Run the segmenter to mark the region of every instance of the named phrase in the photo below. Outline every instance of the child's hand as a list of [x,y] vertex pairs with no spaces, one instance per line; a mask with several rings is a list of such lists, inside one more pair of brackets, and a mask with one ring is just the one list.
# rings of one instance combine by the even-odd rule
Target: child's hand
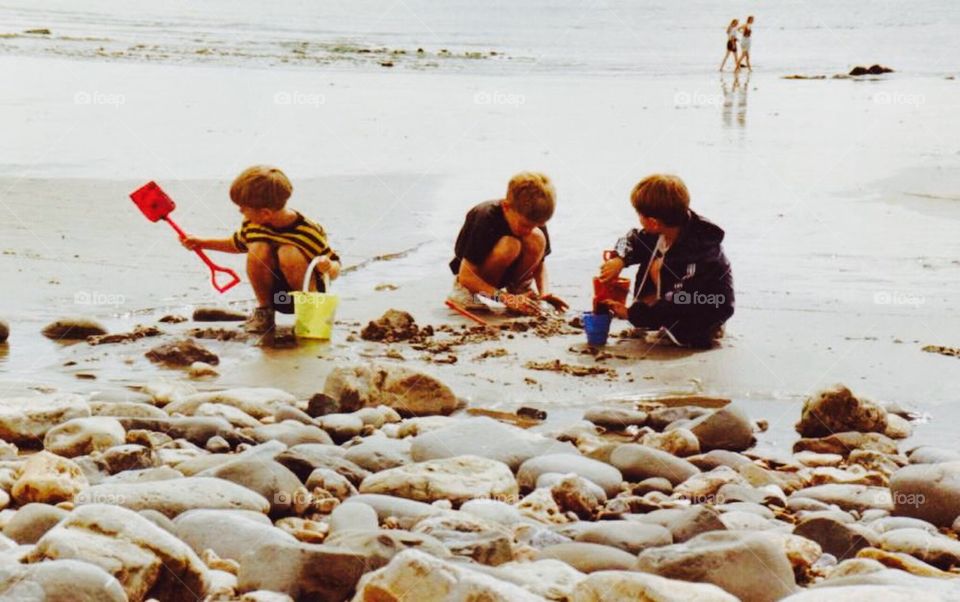
[[328,274],[331,270],[332,266],[332,263],[328,256],[321,256],[317,262],[315,269],[324,274]]
[[530,296],[521,294],[511,294],[505,293],[500,295],[499,299],[509,310],[528,315],[539,315],[541,312],[536,300]]
[[193,251],[198,249],[202,249],[202,240],[196,237],[188,235],[180,239],[181,244],[188,250]]
[[614,257],[602,263],[600,270],[600,279],[605,282],[610,282],[617,278],[625,266],[623,259],[619,257]]
[[553,306],[556,311],[563,313],[569,308],[569,304],[567,302],[553,294],[545,294],[540,297],[540,300],[546,302],[552,306]]
[[628,319],[628,310],[625,304],[617,301],[609,300],[604,300],[603,302],[606,308],[615,316],[620,319]]

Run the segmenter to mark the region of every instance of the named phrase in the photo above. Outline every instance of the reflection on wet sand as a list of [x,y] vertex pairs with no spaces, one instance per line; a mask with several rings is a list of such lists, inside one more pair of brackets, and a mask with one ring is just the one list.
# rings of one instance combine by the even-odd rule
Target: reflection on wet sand
[[[722,117],[724,126],[728,128],[744,128],[746,124],[747,98],[750,77],[748,73],[741,84],[739,73],[735,73],[730,83],[725,76],[721,74],[721,85],[723,96],[723,104]],[[734,112],[736,121],[734,124]]]

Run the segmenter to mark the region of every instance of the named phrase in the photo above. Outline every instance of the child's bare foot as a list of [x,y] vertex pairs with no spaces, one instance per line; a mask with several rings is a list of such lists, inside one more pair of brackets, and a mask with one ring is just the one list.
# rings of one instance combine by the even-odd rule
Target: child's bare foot
[[267,307],[257,307],[243,325],[246,332],[254,334],[265,334],[273,330],[275,325],[274,318],[274,312],[273,308]]

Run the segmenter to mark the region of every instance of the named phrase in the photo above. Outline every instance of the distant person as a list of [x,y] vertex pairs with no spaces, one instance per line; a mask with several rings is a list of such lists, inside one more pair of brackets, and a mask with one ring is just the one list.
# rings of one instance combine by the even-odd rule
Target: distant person
[[754,16],[748,16],[746,23],[739,29],[741,36],[741,52],[737,61],[737,65],[735,71],[739,71],[745,60],[748,70],[752,72],[752,68],[750,60],[750,53],[752,34],[752,27],[754,20]]
[[726,49],[719,71],[723,71],[727,59],[732,56],[736,64],[737,58],[737,41],[738,27],[739,23],[738,19],[733,19],[727,28],[726,32],[727,36]]
[[601,265],[600,278],[612,282],[626,266],[639,265],[631,306],[616,302],[605,302],[616,317],[629,320],[636,327],[660,332],[678,344],[698,348],[708,348],[723,335],[723,324],[734,314],[734,294],[731,267],[722,248],[724,230],[689,209],[689,193],[683,181],[678,176],[655,174],[642,179],[631,192],[631,202],[639,217],[642,229],[632,229],[617,242],[614,257]]
[[564,301],[548,292],[548,275],[545,261],[551,250],[546,224],[552,218],[555,208],[555,189],[548,176],[535,172],[520,172],[510,179],[504,199],[479,203],[468,212],[455,244],[455,257],[449,264],[455,276],[453,289],[448,298],[468,309],[485,309],[485,305],[475,297],[480,296],[504,304],[511,312],[532,315],[540,313],[540,301],[545,301],[562,312],[568,307]]
[[243,216],[242,226],[230,237],[221,239],[206,239],[189,236],[180,241],[188,250],[203,249],[232,253],[247,253],[247,273],[259,304],[246,322],[245,329],[250,333],[264,334],[273,330],[276,311],[293,314],[293,302],[289,292],[301,289],[309,266],[315,258],[319,258],[309,288],[323,292],[326,287],[320,275],[336,278],[340,270],[340,259],[329,245],[323,227],[285,205],[292,194],[293,187],[286,175],[278,168],[258,164],[245,170],[232,182],[229,194]]

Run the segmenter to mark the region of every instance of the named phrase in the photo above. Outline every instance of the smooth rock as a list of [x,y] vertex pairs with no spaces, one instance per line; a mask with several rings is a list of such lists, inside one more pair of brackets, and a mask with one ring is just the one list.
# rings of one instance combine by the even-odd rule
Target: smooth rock
[[612,520],[587,523],[578,528],[574,540],[578,542],[594,543],[614,547],[635,555],[648,548],[669,545],[673,543],[673,537],[669,530],[660,525],[621,520]]
[[718,531],[701,534],[685,543],[645,550],[639,556],[634,569],[672,579],[711,583],[744,600],[759,602],[774,602],[796,591],[793,569],[783,548],[771,539],[760,534],[748,532]]
[[192,548],[198,555],[209,549],[213,550],[219,557],[238,561],[247,553],[261,545],[271,543],[296,543],[296,539],[285,531],[275,527],[268,522],[266,524],[250,517],[247,513],[230,510],[216,510],[198,509],[185,512],[176,517],[173,522],[176,536]]
[[860,485],[829,484],[806,488],[793,493],[789,498],[808,498],[828,504],[833,504],[844,510],[855,510],[860,512],[871,509],[880,509],[890,511],[894,508],[890,490],[880,487],[871,487]]
[[20,508],[3,528],[3,535],[13,540],[19,544],[34,544],[48,531],[70,513],[56,506],[39,503],[28,503]]
[[609,464],[581,456],[564,453],[543,455],[531,458],[522,463],[517,473],[517,481],[520,487],[525,490],[532,490],[535,486],[540,475],[547,473],[576,474],[594,483],[602,488],[607,496],[614,496],[620,491],[623,480],[620,470]]
[[886,454],[896,455],[898,451],[896,442],[883,434],[874,432],[864,433],[851,431],[838,433],[820,438],[806,438],[798,440],[793,446],[793,452],[810,451],[820,453],[838,454],[846,458],[850,455],[852,451],[857,449],[880,452]]
[[423,519],[412,529],[415,533],[428,535],[440,542],[451,554],[468,558],[483,565],[496,566],[513,560],[512,532],[496,523],[489,523],[471,514],[453,511],[449,511]]
[[340,504],[331,514],[329,521],[329,535],[348,530],[375,531],[380,527],[376,511],[371,507],[362,503]]
[[743,410],[734,404],[730,404],[709,414],[700,417],[691,422],[687,427],[699,440],[701,449],[705,451],[720,449],[737,452],[745,450],[753,446],[755,440],[753,434],[753,426],[749,418]]
[[87,337],[106,334],[108,332],[105,327],[98,322],[92,319],[83,317],[64,317],[48,324],[41,331],[44,336],[50,339],[60,341],[86,340]]
[[656,448],[678,457],[689,457],[700,453],[700,444],[698,438],[689,430],[685,428],[678,428],[660,433],[649,433],[645,435],[640,439],[639,443],[646,446]]
[[599,571],[620,570],[629,570],[633,568],[636,561],[636,556],[615,547],[591,543],[575,542],[549,546],[539,551],[535,560],[552,559],[559,560],[568,564],[578,571],[588,574]]
[[629,408],[597,406],[588,409],[583,416],[584,419],[608,430],[621,431],[631,426],[641,427],[645,425],[648,419],[648,414],[642,411]]
[[323,393],[338,401],[340,411],[354,411],[363,407],[386,405],[404,415],[449,414],[457,405],[457,399],[449,387],[434,377],[399,365],[370,363],[372,364],[336,368],[328,375]]
[[327,432],[334,441],[338,443],[342,443],[360,435],[365,425],[362,419],[358,416],[354,414],[349,414],[336,413],[332,414],[328,414],[316,420],[320,427]]
[[534,594],[550,600],[571,600],[575,586],[585,579],[586,575],[577,571],[567,564],[557,560],[547,559],[535,561],[516,561],[504,564],[494,568],[484,569],[489,574],[501,580],[509,582],[521,587]]
[[656,602],[739,602],[738,598],[711,584],[693,583],[630,571],[603,571],[593,573],[575,587],[569,598],[570,602],[618,602],[629,600]]
[[339,531],[328,536],[324,544],[363,555],[366,571],[376,570],[386,565],[398,554],[408,549],[416,549],[438,558],[449,558],[451,553],[438,541],[429,535],[396,529],[382,530],[377,529],[369,530],[348,529]]
[[229,405],[216,403],[204,403],[197,407],[192,413],[193,416],[210,417],[216,417],[225,419],[232,425],[239,428],[248,428],[255,429],[262,425],[259,421],[237,408]]
[[290,448],[276,456],[276,461],[282,464],[292,471],[302,481],[306,481],[315,469],[322,468],[332,469],[346,478],[355,486],[359,486],[362,481],[370,475],[370,473],[340,455],[344,450],[333,445],[319,444],[301,444]]
[[29,565],[13,564],[0,566],[0,600],[12,602],[128,602],[128,598],[122,586],[113,576],[94,564],[75,560],[66,559],[50,561]]
[[635,516],[634,520],[651,524],[657,524],[669,530],[675,543],[682,543],[702,534],[713,531],[721,531],[726,529],[719,513],[713,507],[702,505],[696,505],[684,508],[656,510],[647,514]]
[[0,398],[0,439],[24,447],[42,447],[44,437],[49,430],[71,419],[89,417],[90,410],[83,398],[72,394],[46,394],[29,397]]
[[875,545],[879,539],[878,535],[859,525],[849,524],[825,517],[816,517],[802,520],[794,529],[792,533],[815,542],[821,546],[823,552],[828,553],[840,560],[856,557],[858,552],[863,549]]
[[929,446],[921,446],[914,449],[908,454],[910,464],[929,464],[960,461],[960,452],[953,450]]
[[197,393],[184,398],[180,401],[169,404],[164,409],[170,414],[178,413],[191,416],[202,404],[211,403],[232,406],[257,419],[273,416],[277,411],[284,407],[295,405],[297,399],[288,392],[279,389],[266,387],[242,387],[213,392]]
[[124,444],[113,447],[101,453],[97,461],[112,475],[131,470],[140,470],[154,467],[157,463],[157,459],[152,449],[141,445]]
[[623,479],[632,482],[637,482],[653,477],[662,477],[668,479],[674,486],[701,472],[691,463],[660,450],[636,444],[623,444],[616,448],[611,455],[610,460],[612,465],[622,472]]
[[259,426],[251,431],[252,437],[261,444],[270,441],[279,441],[290,447],[305,444],[316,444],[329,445],[334,443],[325,430],[313,425],[307,425],[295,420],[289,420],[279,423]]
[[238,577],[238,587],[240,591],[267,590],[286,594],[297,600],[306,600],[326,602],[340,602],[348,598],[364,571],[365,557],[360,554],[332,546],[297,542],[293,543],[267,543],[253,549],[242,557]]
[[549,485],[551,494],[563,512],[572,512],[582,519],[587,520],[593,517],[601,506],[607,501],[607,497],[603,489],[591,481],[572,473],[567,475],[555,475],[555,473],[545,473],[538,479],[537,488],[544,487],[544,477],[559,476],[555,483]]
[[922,519],[940,527],[951,527],[960,514],[960,461],[931,464],[917,464],[904,467],[893,474],[890,485],[894,505],[893,512],[898,515]]
[[188,367],[197,362],[201,362],[212,365],[219,365],[219,357],[211,351],[190,338],[186,338],[162,344],[148,350],[144,355],[152,362],[173,367]]
[[434,515],[441,512],[441,510],[429,504],[388,495],[372,494],[359,494],[348,499],[343,505],[358,503],[364,504],[374,509],[380,521],[391,517],[398,519],[402,528],[407,528],[411,527],[425,517]]
[[316,488],[321,488],[341,501],[358,493],[353,484],[344,476],[331,469],[323,468],[318,468],[311,473],[304,484],[308,491],[312,491]]
[[99,566],[118,579],[131,600],[143,600],[149,596],[161,599],[181,599],[203,595],[208,585],[207,568],[196,554],[184,543],[138,514],[120,507],[96,504],[78,508],[41,538],[27,557],[30,563],[64,558],[87,561]]
[[248,439],[239,437],[230,423],[222,418],[206,417],[175,417],[164,419],[125,417],[119,417],[118,420],[128,432],[135,430],[144,430],[165,434],[173,439],[184,439],[198,446],[204,446],[211,437],[220,436],[230,442],[253,441]]
[[882,534],[879,546],[882,550],[907,554],[936,567],[947,570],[960,565],[960,542],[945,536],[930,533],[920,529],[899,529]]
[[116,419],[108,417],[86,417],[72,419],[49,430],[44,437],[44,448],[51,453],[70,458],[105,450],[126,443],[126,433],[123,427]]
[[506,503],[497,500],[478,499],[468,501],[461,505],[460,511],[471,514],[481,519],[509,527],[514,525],[522,520],[522,515],[515,507]]
[[22,505],[33,502],[51,504],[72,501],[89,483],[78,465],[70,460],[44,451],[29,457],[20,467],[10,495],[17,503]]
[[426,502],[445,499],[457,506],[470,499],[485,498],[508,500],[516,499],[519,493],[516,481],[508,466],[494,460],[469,455],[445,459],[433,460],[399,467],[372,474],[363,481],[359,489],[361,493],[385,494]]
[[270,503],[270,517],[277,518],[293,514],[298,491],[302,486],[301,482],[294,473],[278,462],[260,459],[239,459],[200,473],[199,477],[214,477],[235,483],[259,494]]
[[[466,455],[476,455],[505,463],[515,472],[521,464],[532,458],[560,454],[579,454],[575,446],[568,442],[563,442],[505,424],[487,417],[477,417],[457,421],[450,426],[438,429],[415,437],[411,445],[411,454],[415,462]],[[562,472],[576,472],[571,469]]]
[[244,487],[222,479],[203,477],[186,477],[188,478],[137,483],[103,484],[86,488],[75,498],[78,505],[110,503],[134,510],[152,509],[172,518],[188,510],[201,508],[214,509],[238,509],[249,510],[266,514],[270,508],[269,502],[260,495]]
[[373,436],[365,438],[362,442],[347,449],[344,458],[371,472],[376,472],[412,463],[411,444],[411,439],[396,439],[385,437],[377,437]]
[[92,416],[125,417],[154,418],[166,418],[167,414],[161,409],[145,403],[135,402],[104,402],[89,402],[89,408]]
[[394,557],[388,565],[364,576],[359,582],[353,602],[416,600],[432,600],[502,602],[544,602],[542,598],[514,584],[502,581],[478,571],[471,570],[467,566],[436,558],[415,550],[407,550]]

